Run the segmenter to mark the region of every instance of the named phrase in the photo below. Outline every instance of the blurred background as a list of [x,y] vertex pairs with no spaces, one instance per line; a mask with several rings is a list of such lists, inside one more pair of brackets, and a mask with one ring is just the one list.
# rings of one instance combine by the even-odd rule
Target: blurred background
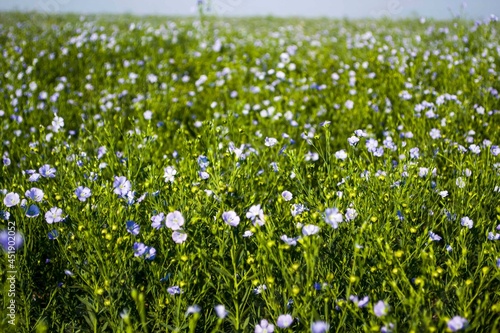
[[[468,2],[453,0],[306,0],[210,0],[209,4],[212,13],[224,16],[261,16],[265,15],[284,16],[323,17],[346,18],[369,18],[388,17],[394,18],[409,17],[427,17],[439,19],[448,19],[459,15],[471,19],[482,19],[493,14],[497,16],[500,14],[500,0],[472,0]],[[0,11],[36,11],[49,14],[70,12],[87,14],[94,13],[105,13],[145,15],[168,15],[183,16],[196,15],[198,0],[42,0],[0,0]]]

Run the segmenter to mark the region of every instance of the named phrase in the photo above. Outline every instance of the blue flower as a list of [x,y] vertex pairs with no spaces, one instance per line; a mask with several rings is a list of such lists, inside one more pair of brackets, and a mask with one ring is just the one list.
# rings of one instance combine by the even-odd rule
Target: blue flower
[[135,242],[133,246],[134,252],[135,250],[134,256],[138,257],[142,257],[146,260],[152,260],[155,258],[156,254],[156,249],[152,247],[147,246],[143,243]]
[[134,250],[135,251],[134,256],[142,256],[146,253],[147,249],[147,247],[145,244],[141,243],[135,242],[133,246]]
[[53,178],[55,177],[56,169],[51,167],[50,165],[46,164],[39,168],[39,172],[42,177],[49,178]]
[[209,162],[207,157],[203,155],[200,155],[197,159],[198,164],[201,170],[203,171],[209,166]]
[[40,210],[37,205],[33,204],[31,205],[30,205],[26,211],[26,216],[32,218],[32,217],[36,217],[40,214]]
[[126,222],[126,227],[127,231],[133,235],[138,235],[140,231],[140,226],[133,221],[130,220]]
[[172,286],[167,289],[167,291],[170,295],[174,295],[183,293],[182,289],[178,286]]
[[160,279],[160,282],[164,282],[168,281],[171,275],[171,273],[167,273],[166,276]]
[[58,235],[59,237],[59,232],[55,229],[51,231],[48,234],[48,236],[49,240],[53,240],[57,239]]

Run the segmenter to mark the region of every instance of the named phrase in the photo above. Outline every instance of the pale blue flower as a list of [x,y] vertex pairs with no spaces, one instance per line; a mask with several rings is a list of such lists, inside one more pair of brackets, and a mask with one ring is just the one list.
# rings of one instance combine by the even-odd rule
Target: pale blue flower
[[329,328],[329,324],[323,321],[315,321],[317,322],[313,322],[311,326],[311,332],[314,333],[324,333],[328,332]]
[[265,224],[263,211],[261,208],[260,204],[256,205],[251,206],[246,214],[246,217],[251,220],[254,226],[257,225],[261,226]]
[[435,233],[431,231],[428,232],[429,236],[432,241],[439,241],[443,238],[442,237]]
[[185,222],[184,217],[183,217],[181,212],[177,211],[175,211],[168,214],[167,213],[165,225],[172,230],[180,230],[184,224]]
[[373,309],[376,316],[378,317],[382,317],[386,315],[387,315],[389,308],[388,310],[388,306],[384,301],[380,300],[375,304]]
[[185,315],[186,317],[190,314],[200,313],[199,312],[201,311],[201,307],[198,305],[192,305],[191,307],[190,305],[186,311]]
[[308,224],[302,228],[302,232],[304,236],[308,236],[313,235],[319,232],[320,228],[319,227],[314,225]]
[[152,223],[152,227],[155,229],[159,229],[164,226],[163,225],[162,221],[163,222],[165,218],[165,214],[164,213],[160,213],[156,215],[154,215],[151,219]]
[[335,157],[340,160],[342,160],[342,161],[346,159],[348,155],[347,154],[345,150],[340,150],[335,153]]
[[498,156],[500,153],[500,147],[496,145],[492,145],[490,148],[490,151],[493,156]]
[[447,323],[448,328],[453,332],[455,332],[463,329],[467,327],[468,325],[468,320],[464,318],[459,316],[454,316],[456,317],[451,318]]
[[85,202],[91,195],[91,190],[87,187],[80,186],[75,190],[75,194],[80,201]]
[[20,201],[20,197],[19,194],[12,192],[10,192],[5,196],[3,201],[6,207],[11,207],[16,206],[18,205]]
[[346,211],[345,215],[346,221],[351,221],[355,219],[358,215],[357,211],[356,210],[352,208],[348,208]]
[[187,234],[181,230],[182,231],[173,231],[172,235],[172,239],[173,239],[175,243],[180,244],[184,243],[185,242],[187,238]]
[[284,315],[280,315],[277,320],[277,326],[280,328],[284,329],[290,327],[290,326],[293,322],[293,317],[289,314],[282,314]]
[[285,201],[289,201],[292,200],[293,196],[293,194],[291,192],[287,191],[283,191],[281,195],[282,195],[282,196]]
[[274,325],[270,324],[266,319],[262,319],[260,322],[260,324],[257,324],[255,328],[255,333],[270,333],[274,332]]
[[29,199],[30,199],[36,202],[40,202],[42,201],[44,196],[44,192],[41,189],[33,187],[25,192],[25,196]]
[[128,181],[126,177],[123,176],[119,176],[121,177],[115,177],[113,183],[114,193],[122,197],[127,195],[127,194],[131,189],[131,184],[129,180]]
[[279,238],[288,245],[292,246],[296,246],[299,239],[299,237],[297,237],[291,238],[286,235],[283,235]]
[[271,147],[277,144],[278,143],[277,139],[273,138],[266,137],[265,142],[265,146],[270,147]]
[[303,212],[308,210],[307,207],[302,204],[298,203],[299,204],[293,204],[291,208],[291,213],[293,217],[297,216],[303,213]]
[[337,208],[329,208],[325,210],[325,216],[324,218],[326,223],[330,225],[335,229],[337,229],[339,223],[343,222],[343,215],[339,212]]
[[203,155],[200,155],[197,160],[199,166],[202,171],[206,169],[209,165],[209,162],[207,157]]
[[354,136],[353,136],[349,138],[348,139],[348,143],[352,146],[356,146],[357,144],[360,140],[358,137]]
[[45,218],[46,222],[50,224],[59,222],[63,221],[64,218],[62,216],[63,212],[62,209],[61,209],[57,207],[52,207],[47,213],[46,211]]
[[470,229],[473,227],[473,220],[471,219],[467,216],[466,216],[461,219],[461,225]]
[[225,223],[233,227],[236,227],[240,223],[240,219],[238,215],[233,211],[227,211],[229,212],[225,212],[222,214],[222,218]]

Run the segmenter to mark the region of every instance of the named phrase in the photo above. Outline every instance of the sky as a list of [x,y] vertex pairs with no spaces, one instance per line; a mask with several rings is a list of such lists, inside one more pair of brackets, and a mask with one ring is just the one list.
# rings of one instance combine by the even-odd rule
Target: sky
[[[493,14],[500,17],[500,0],[471,0],[467,2],[456,0],[211,0],[212,6],[218,15],[233,16],[259,16],[263,15],[286,16],[353,18],[375,18],[387,16],[392,18],[407,17],[430,17],[438,19],[449,19],[455,15],[462,14],[471,19],[481,19]],[[39,0],[0,0],[0,11],[18,10],[25,11],[37,11],[50,14],[67,12],[87,14],[92,13],[128,13],[138,15],[170,15],[183,16],[194,15],[197,0]]]

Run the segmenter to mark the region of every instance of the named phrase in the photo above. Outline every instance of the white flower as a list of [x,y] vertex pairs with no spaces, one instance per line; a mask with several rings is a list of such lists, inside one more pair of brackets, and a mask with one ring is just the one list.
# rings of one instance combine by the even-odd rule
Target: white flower
[[437,139],[441,137],[441,134],[439,129],[438,129],[432,128],[434,129],[431,129],[430,133],[429,133],[432,139]]
[[347,221],[351,221],[355,219],[358,215],[357,211],[356,210],[352,208],[348,208],[346,211],[345,216]]
[[325,210],[325,222],[330,225],[335,229],[337,229],[339,223],[343,222],[343,215],[339,212],[337,208],[329,208]]
[[265,146],[270,147],[271,147],[277,144],[278,143],[277,139],[273,138],[266,137],[265,142]]
[[302,228],[302,232],[304,236],[308,236],[313,235],[319,232],[320,228],[317,226],[309,224],[310,225],[307,225]]
[[153,115],[152,111],[148,110],[144,112],[143,115],[145,120],[150,120],[152,119],[152,115]]
[[260,203],[259,205],[255,205],[249,208],[249,210],[246,214],[246,217],[251,220],[254,225],[258,224],[260,226],[264,225],[264,214],[262,209],[261,208]]
[[460,188],[464,188],[466,184],[465,183],[465,182],[462,177],[458,177],[456,180],[456,186]]
[[177,173],[176,169],[174,167],[170,166],[169,166],[164,169],[164,174],[165,182],[172,182],[174,181],[174,177]]
[[57,133],[63,126],[64,128],[64,119],[61,117],[57,117],[59,116],[55,115],[53,120],[52,123],[52,131]]
[[438,194],[443,198],[447,197],[448,195],[448,191],[444,190],[445,191],[440,191]]
[[352,110],[354,106],[354,102],[350,100],[348,100],[345,102],[345,106],[348,110]]
[[340,150],[335,153],[335,156],[337,159],[344,160],[347,158],[347,154],[345,150]]
[[348,137],[348,142],[351,146],[355,146],[360,140],[358,137],[354,136],[353,136],[349,138]]
[[216,305],[215,308],[214,308],[217,315],[220,319],[223,319],[227,316],[228,312],[226,310],[224,305]]
[[430,169],[421,167],[420,169],[419,167],[419,174],[418,172],[419,177],[423,178],[426,177],[429,172],[429,170]]

